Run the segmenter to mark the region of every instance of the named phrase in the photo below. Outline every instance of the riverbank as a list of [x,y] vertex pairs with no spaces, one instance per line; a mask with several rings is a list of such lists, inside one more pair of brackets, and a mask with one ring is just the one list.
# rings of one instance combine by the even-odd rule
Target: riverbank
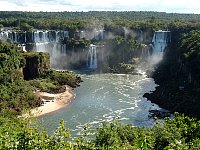
[[37,91],[35,94],[41,98],[43,102],[42,106],[35,108],[31,110],[28,116],[35,117],[41,116],[58,110],[69,105],[71,101],[75,98],[75,96],[74,92],[73,92],[71,87],[67,86],[64,87],[66,88],[64,92],[56,94],[53,94],[45,92],[41,92]]

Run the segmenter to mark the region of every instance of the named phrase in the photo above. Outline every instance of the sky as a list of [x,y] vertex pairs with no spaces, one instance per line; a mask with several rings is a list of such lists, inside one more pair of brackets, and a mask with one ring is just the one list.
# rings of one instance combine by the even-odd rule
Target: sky
[[156,11],[160,12],[177,13],[191,13],[200,14],[200,0],[0,0],[0,11],[48,11],[52,12],[59,11]]

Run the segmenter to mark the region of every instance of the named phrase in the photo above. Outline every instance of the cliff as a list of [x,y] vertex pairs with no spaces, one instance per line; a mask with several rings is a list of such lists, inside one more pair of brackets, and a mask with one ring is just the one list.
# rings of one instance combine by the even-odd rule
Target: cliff
[[33,52],[27,52],[29,53],[24,53],[24,56],[26,60],[26,64],[24,68],[23,69],[24,79],[27,80],[32,79],[39,78],[43,72],[47,69],[49,69],[50,65],[50,57],[48,53],[44,53],[40,52],[41,53]]
[[178,112],[184,113],[190,116],[200,118],[200,99],[199,101],[200,93],[200,84],[199,80],[200,76],[199,77],[200,71],[199,66],[200,62],[199,61],[200,35],[199,31],[193,31],[189,32],[185,31],[186,32],[172,32],[172,36],[179,38],[173,38],[173,42],[164,57],[164,60],[160,64],[153,75],[155,82],[159,85],[153,93],[143,95],[163,108],[167,109],[173,112],[177,111]]

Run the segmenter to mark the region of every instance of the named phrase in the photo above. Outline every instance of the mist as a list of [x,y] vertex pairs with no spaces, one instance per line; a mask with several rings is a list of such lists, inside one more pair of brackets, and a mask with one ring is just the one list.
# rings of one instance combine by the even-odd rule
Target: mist
[[[79,69],[84,68],[93,69],[100,69],[106,67],[111,67],[120,63],[130,63],[134,59],[140,59],[141,63],[137,65],[139,69],[146,70],[154,67],[161,62],[164,54],[167,47],[170,42],[170,31],[157,31],[155,32],[150,29],[134,29],[126,27],[117,26],[114,28],[107,26],[103,27],[101,24],[97,26],[91,25],[82,30],[74,32],[75,33],[70,35],[68,31],[34,31],[31,33],[19,33],[8,31],[2,32],[0,38],[3,39],[10,39],[18,43],[28,43],[30,44],[25,44],[28,51],[42,52],[46,52],[50,54],[51,67],[55,69]],[[83,39],[87,40],[91,42],[84,46],[69,45],[65,40],[65,38],[72,38],[76,43],[76,40]],[[95,66],[90,67],[89,63],[95,62]],[[92,44],[95,49],[91,50]],[[134,44],[131,47],[130,41]]]

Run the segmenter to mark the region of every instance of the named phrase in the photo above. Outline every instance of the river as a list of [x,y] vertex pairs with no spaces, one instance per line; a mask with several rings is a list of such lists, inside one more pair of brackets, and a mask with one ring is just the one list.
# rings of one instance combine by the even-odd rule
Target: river
[[84,126],[84,125],[88,125],[92,127],[98,127],[102,125],[101,123],[105,121],[112,121],[113,118],[118,118],[122,123],[127,124],[131,124],[135,126],[142,126],[149,127],[154,124],[154,120],[148,118],[149,109],[158,109],[159,107],[155,104],[153,104],[145,98],[143,98],[143,94],[151,91],[155,90],[156,85],[153,80],[142,75],[115,74],[93,74],[89,75],[85,74],[82,74],[81,77],[84,82],[82,82],[80,87],[77,87],[74,91],[77,97],[72,101],[70,105],[62,109],[40,117],[39,119],[42,123],[45,129],[49,132],[53,132],[58,125],[62,118],[65,122],[66,126],[72,133],[72,135],[76,135],[80,133]]

